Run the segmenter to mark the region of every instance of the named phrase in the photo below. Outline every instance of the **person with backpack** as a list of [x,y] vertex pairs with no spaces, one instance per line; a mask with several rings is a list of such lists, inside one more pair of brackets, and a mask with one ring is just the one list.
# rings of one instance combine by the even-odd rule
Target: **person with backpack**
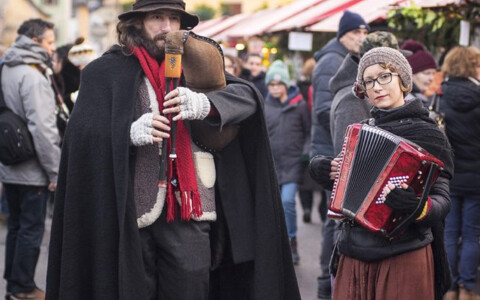
[[55,50],[54,24],[38,19],[30,19],[21,24],[17,32],[18,36],[14,44],[5,52],[1,77],[1,86],[6,107],[21,118],[25,123],[33,142],[35,155],[24,161],[11,164],[0,163],[0,181],[4,183],[10,213],[8,221],[8,231],[6,240],[5,263],[5,270],[4,277],[7,282],[7,292],[6,299],[45,299],[45,293],[38,288],[34,280],[35,269],[38,259],[45,226],[46,204],[49,192],[56,189],[57,174],[60,160],[60,138],[56,124],[54,93],[49,80],[51,56]]

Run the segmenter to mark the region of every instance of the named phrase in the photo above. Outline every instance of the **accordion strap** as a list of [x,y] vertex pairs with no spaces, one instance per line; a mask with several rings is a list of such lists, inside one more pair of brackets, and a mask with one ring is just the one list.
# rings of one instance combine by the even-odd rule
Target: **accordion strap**
[[431,163],[431,166],[425,182],[424,188],[418,205],[414,212],[408,216],[396,227],[388,234],[386,238],[393,239],[409,225],[419,214],[423,209],[428,198],[435,172],[439,166],[435,163]]

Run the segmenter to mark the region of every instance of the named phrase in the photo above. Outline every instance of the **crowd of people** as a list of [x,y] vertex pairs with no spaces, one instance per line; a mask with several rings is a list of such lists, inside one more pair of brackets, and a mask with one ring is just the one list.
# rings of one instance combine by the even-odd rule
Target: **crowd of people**
[[[422,43],[409,38],[401,43],[392,32],[374,31],[360,15],[345,10],[334,38],[305,61],[301,74],[294,79],[286,61],[279,59],[265,67],[262,54],[251,52],[242,58],[221,52],[217,43],[188,32],[199,23],[198,16],[188,13],[182,0],[137,0],[131,9],[118,16],[118,43],[99,57],[84,38],[56,48],[54,24],[38,19],[27,20],[19,27],[14,44],[1,55],[0,110],[4,106],[19,116],[27,127],[34,144],[35,156],[13,165],[0,162],[0,181],[3,185],[1,208],[7,227],[5,260],[6,299],[69,299],[211,299],[301,299],[294,267],[301,264],[302,241],[298,239],[296,201],[300,198],[304,223],[311,223],[314,193],[320,195],[321,232],[314,239],[321,240],[316,291],[318,299],[355,300],[396,299],[474,300],[480,298],[474,291],[480,260],[480,123],[480,50],[472,46],[455,46],[441,55],[440,64]],[[377,201],[399,216],[409,219],[399,234],[393,237],[372,231],[350,213],[327,215],[329,201],[337,186],[345,152],[345,133],[351,124],[361,124],[414,143],[441,162],[442,168],[423,196],[405,182],[386,182]],[[37,286],[34,277],[48,213],[52,216],[46,291]],[[168,53],[178,45],[195,59],[184,61],[180,73],[172,75],[178,61]],[[366,165],[364,174],[374,173],[372,166]]]

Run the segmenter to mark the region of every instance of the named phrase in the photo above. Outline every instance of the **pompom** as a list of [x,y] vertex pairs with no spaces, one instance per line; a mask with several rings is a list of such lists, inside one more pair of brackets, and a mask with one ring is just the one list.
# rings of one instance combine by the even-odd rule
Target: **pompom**
[[407,40],[401,45],[401,49],[404,50],[408,50],[414,53],[418,52],[419,51],[426,51],[426,50],[423,44],[417,41],[410,39],[408,40]]

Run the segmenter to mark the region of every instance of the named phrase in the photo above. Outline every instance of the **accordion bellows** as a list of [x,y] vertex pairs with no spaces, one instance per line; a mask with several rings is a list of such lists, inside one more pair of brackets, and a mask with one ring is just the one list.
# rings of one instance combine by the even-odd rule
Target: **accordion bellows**
[[[399,187],[401,183],[405,183],[413,188],[419,197],[425,188],[426,178],[433,165],[443,167],[443,163],[438,159],[419,146],[411,142],[382,129],[364,124],[353,124],[348,127],[345,135],[343,147],[340,156],[341,160],[338,174],[334,183],[330,204],[330,217],[345,217],[372,231],[387,235],[401,222],[404,217],[395,213],[384,202],[382,193],[385,186],[390,182]],[[440,173],[440,168],[434,168],[432,185]]]

